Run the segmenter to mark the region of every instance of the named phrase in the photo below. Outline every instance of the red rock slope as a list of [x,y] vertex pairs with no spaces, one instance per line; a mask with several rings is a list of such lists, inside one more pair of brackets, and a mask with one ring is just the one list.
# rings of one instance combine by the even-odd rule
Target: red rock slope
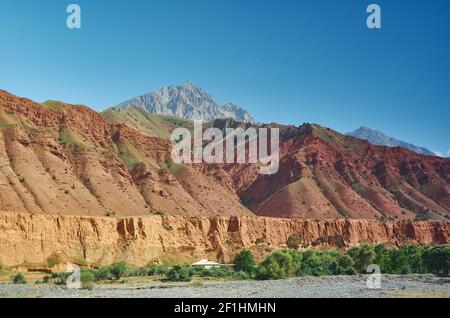
[[[279,172],[271,176],[258,175],[255,165],[205,165],[189,166],[175,165],[170,158],[171,145],[168,140],[149,135],[145,131],[133,128],[125,123],[114,123],[87,107],[51,102],[42,105],[0,90],[0,210],[66,215],[125,216],[148,215],[160,210],[168,214],[193,216],[200,215],[253,215],[294,218],[327,219],[341,218],[395,220],[420,218],[446,220],[450,217],[450,160],[419,155],[405,149],[374,146],[365,141],[340,134],[330,129],[308,124],[299,127],[281,126],[281,160]],[[222,128],[228,125],[239,125],[228,120],[219,121],[214,124]]]
[[200,173],[194,169],[173,164],[170,159],[171,144],[166,140],[151,136],[122,124],[113,124],[96,112],[86,107],[53,102],[43,105],[0,91],[0,210],[48,214],[113,216],[148,215],[160,210],[170,214],[189,215],[252,215],[250,211],[243,207],[235,193],[226,189],[214,179]]

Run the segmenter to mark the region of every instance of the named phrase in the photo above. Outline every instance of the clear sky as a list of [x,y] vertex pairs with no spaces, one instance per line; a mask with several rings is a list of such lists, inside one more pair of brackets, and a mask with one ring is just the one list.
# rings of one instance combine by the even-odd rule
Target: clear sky
[[[0,2],[0,88],[39,101],[53,99],[84,104],[100,111],[130,98],[168,85],[191,81],[213,95],[219,103],[233,102],[249,110],[258,121],[298,124],[305,122],[319,123],[342,132],[353,130],[364,124],[392,136],[450,156],[450,1],[446,0],[303,0],[144,0],[42,0],[38,1],[10,0]],[[382,9],[382,30],[369,30],[366,26],[366,6],[371,3],[379,3]],[[66,6],[71,3],[80,4],[82,11],[82,29],[70,31],[66,26]]]

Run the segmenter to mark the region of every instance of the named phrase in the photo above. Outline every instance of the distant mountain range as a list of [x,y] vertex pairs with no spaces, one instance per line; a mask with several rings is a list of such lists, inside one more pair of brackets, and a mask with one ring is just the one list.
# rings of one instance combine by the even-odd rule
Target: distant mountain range
[[116,106],[118,108],[128,108],[135,107],[140,108],[152,113],[174,116],[181,118],[208,121],[212,121],[216,119],[227,118],[231,118],[242,122],[255,123],[255,119],[244,109],[232,103],[228,103],[222,106],[216,103],[214,99],[200,88],[189,82],[185,82],[182,85],[165,87],[155,92],[148,93],[138,97],[133,98]]
[[421,147],[402,141],[396,139],[388,136],[379,131],[371,129],[365,126],[363,126],[358,129],[354,131],[346,134],[354,137],[367,140],[374,145],[378,145],[392,147],[401,147],[406,148],[417,153],[427,155],[436,156],[435,153],[425,148]]

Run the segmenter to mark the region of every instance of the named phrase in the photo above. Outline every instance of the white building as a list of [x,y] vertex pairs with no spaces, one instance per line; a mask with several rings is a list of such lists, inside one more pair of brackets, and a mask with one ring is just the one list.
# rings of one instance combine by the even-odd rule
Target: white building
[[203,259],[199,261],[192,264],[190,265],[193,266],[197,266],[202,267],[206,269],[211,269],[209,268],[225,266],[227,265],[220,264],[216,262],[207,259]]

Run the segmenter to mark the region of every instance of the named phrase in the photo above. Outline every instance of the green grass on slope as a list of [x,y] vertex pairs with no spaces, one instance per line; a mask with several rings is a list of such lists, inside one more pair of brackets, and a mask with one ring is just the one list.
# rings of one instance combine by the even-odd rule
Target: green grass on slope
[[63,110],[64,103],[60,101],[50,100],[49,100],[42,103],[41,104],[43,107],[49,110],[56,110],[58,111]]
[[149,134],[165,139],[169,139],[173,130],[177,127],[182,127],[193,130],[193,122],[190,120],[169,116],[154,114],[141,109],[132,107],[127,109],[111,108],[103,112],[103,116],[112,122],[117,123],[126,123],[132,127],[146,132]]
[[62,128],[59,134],[59,137],[61,144],[66,145],[74,145],[82,149],[91,149],[95,147],[86,139],[71,130],[67,128]]
[[145,162],[146,161],[143,155],[133,146],[127,143],[119,143],[118,145],[119,155],[121,159],[127,167],[128,169],[132,169],[139,163]]

